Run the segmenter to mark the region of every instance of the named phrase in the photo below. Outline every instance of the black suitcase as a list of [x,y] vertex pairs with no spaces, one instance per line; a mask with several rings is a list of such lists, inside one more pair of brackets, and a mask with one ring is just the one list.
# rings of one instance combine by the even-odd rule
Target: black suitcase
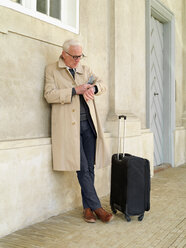
[[118,145],[118,154],[113,154],[112,158],[111,173],[111,182],[110,203],[113,213],[116,213],[118,210],[124,213],[125,217],[128,222],[131,221],[131,216],[137,215],[139,221],[142,221],[144,216],[144,212],[150,210],[150,165],[148,160],[146,159],[124,153],[124,141],[123,144],[123,153],[119,153],[120,147],[120,120],[124,117],[124,138],[125,136],[125,130],[126,116],[119,116],[119,120],[118,137],[119,140]]

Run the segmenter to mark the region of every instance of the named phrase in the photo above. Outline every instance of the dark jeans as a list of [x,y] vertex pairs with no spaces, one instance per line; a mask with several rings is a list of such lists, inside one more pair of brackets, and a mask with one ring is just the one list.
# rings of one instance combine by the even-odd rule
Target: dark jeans
[[90,208],[94,211],[96,209],[101,207],[101,205],[94,186],[94,171],[95,157],[96,141],[96,137],[92,130],[91,126],[87,120],[80,122],[80,160],[81,158],[80,165],[80,171],[77,171],[77,174],[78,178],[81,188],[82,200],[84,209],[85,208]]

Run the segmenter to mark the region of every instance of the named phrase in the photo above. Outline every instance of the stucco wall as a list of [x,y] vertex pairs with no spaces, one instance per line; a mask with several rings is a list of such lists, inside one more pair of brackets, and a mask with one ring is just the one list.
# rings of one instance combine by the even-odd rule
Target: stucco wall
[[130,1],[122,1],[116,0],[118,1],[111,1],[111,6],[110,14],[113,18],[110,24],[110,31],[109,29],[110,37],[109,41],[110,43],[110,79],[111,91],[115,91],[110,93],[110,100],[112,104],[111,111],[117,114],[120,113],[134,113],[140,120],[144,129],[146,126],[145,108],[146,100],[145,66],[145,1],[140,2],[136,0]]
[[183,61],[184,59],[183,68],[183,95],[184,105],[183,120],[183,124],[186,129],[186,69],[185,71],[186,65],[186,34],[185,30],[186,26],[186,14],[185,16],[186,10],[186,1],[183,1],[183,25],[182,29],[183,35]]
[[174,13],[175,19],[175,72],[176,92],[176,126],[182,126],[183,105],[184,100],[183,89],[184,70],[183,69],[183,46],[184,48],[183,40],[183,36],[184,34],[183,29],[184,25],[183,21],[184,13],[183,11],[184,7],[184,1],[182,0],[176,0],[178,1],[172,0],[162,0],[161,2]]
[[[44,72],[45,65],[52,63],[57,60],[61,52],[61,45],[67,38],[78,37],[76,35],[57,27],[38,20],[31,17],[0,6],[1,25],[0,23],[0,51],[2,55],[0,62],[0,82],[1,86],[0,105],[1,124],[0,129],[0,192],[1,198],[0,215],[1,219],[0,230],[0,237],[20,228],[81,205],[80,189],[77,180],[75,172],[69,173],[56,173],[52,171],[51,147],[50,132],[50,107],[43,98]],[[84,45],[84,52],[87,56],[83,63],[88,64],[105,82],[108,87],[108,73],[107,32],[107,9],[106,1],[94,1],[88,4],[85,0],[81,6],[87,7],[87,11],[81,7],[80,10],[80,33],[78,36]],[[96,186],[99,196],[108,194],[110,187],[110,166],[108,165],[103,169],[96,172]],[[108,92],[97,100],[103,127],[107,116],[108,108]],[[106,141],[111,148],[110,135],[105,134]],[[99,6],[97,11],[99,18],[95,19],[95,14],[91,11]],[[99,25],[100,21],[104,25]]]
[[176,95],[175,104],[176,118],[175,141],[175,166],[178,166],[186,162],[186,109],[185,105],[186,99],[186,73],[185,68],[186,62],[185,58],[186,36],[185,37],[186,20],[185,15],[186,11],[185,6],[186,4],[184,0],[172,1],[174,0],[162,0],[161,2],[166,6],[174,13],[175,19],[175,85]]
[[[49,137],[49,109],[46,103],[42,99],[42,83],[44,66],[56,60],[61,51],[61,45],[66,38],[76,36],[69,32],[27,16],[2,7],[1,16],[1,23],[0,27],[4,32],[9,31],[8,34],[1,34],[1,40],[2,44],[1,48],[2,58],[1,73],[4,98],[1,105],[3,110],[5,107],[7,111],[2,111],[3,120],[0,130],[0,140],[20,138]],[[110,11],[108,1],[90,1],[88,2],[81,0],[80,5],[85,7],[80,9],[80,32],[79,37],[82,41],[84,45],[84,51],[87,57],[84,61],[85,64],[89,64],[99,76],[101,76],[108,86],[110,85],[114,92],[115,110],[116,113],[125,112],[131,112],[137,116],[140,120],[144,129],[146,126],[146,117],[145,113],[146,97],[145,68],[145,0],[142,4],[135,0],[131,1],[126,5],[126,1],[114,1],[114,9]],[[182,13],[183,5],[183,1],[164,0],[163,3],[175,14],[176,34],[176,107],[176,125],[181,127],[184,108],[184,70],[180,69],[184,67],[182,24],[183,17]],[[113,104],[113,100],[108,97],[109,91],[105,95],[98,98],[102,121],[105,122],[107,117],[110,102]],[[110,48],[113,48],[113,37],[109,35],[115,35],[114,54],[111,54]],[[7,112],[11,112],[12,119],[17,120],[10,124]],[[15,86],[19,87],[21,92],[21,99],[18,93],[14,90]],[[114,19],[112,22],[108,16],[113,12]],[[93,9],[97,9],[96,19],[92,11]],[[31,85],[35,90],[27,92]],[[9,91],[13,94],[11,99],[9,99]],[[113,81],[112,78],[111,72],[115,72]],[[24,120],[20,120],[23,113],[24,115]],[[26,114],[29,109],[30,115]],[[9,14],[11,18],[6,18]],[[110,68],[114,66],[114,71]],[[24,76],[21,71],[25,71]],[[33,28],[37,25],[37,29]],[[7,90],[7,83],[9,90]],[[39,109],[38,102],[40,103]]]
[[[57,60],[61,52],[61,44],[68,38],[77,37],[70,32],[61,29],[20,13],[1,7],[0,11],[1,17],[1,24],[2,30],[7,34],[1,34],[1,45],[0,49],[2,56],[0,69],[1,75],[1,87],[3,95],[1,99],[1,108],[2,124],[0,127],[0,140],[6,140],[26,138],[48,137],[50,132],[49,121],[49,107],[43,99],[43,84],[44,68],[46,64],[51,63]],[[105,1],[99,2],[99,8],[100,16],[97,20],[101,19],[102,25],[97,24],[92,11],[96,6],[95,0],[92,7],[90,4],[81,4],[84,6],[88,6],[87,11],[80,9],[80,16],[82,17],[79,37],[82,41],[84,45],[84,51],[87,56],[83,63],[89,65],[104,81],[108,86],[108,68],[107,37],[107,13],[105,10]],[[98,99],[98,107],[101,113],[101,117],[104,123],[108,110],[108,98],[106,94]],[[10,122],[10,116],[6,113],[11,113],[11,118],[14,122]]]

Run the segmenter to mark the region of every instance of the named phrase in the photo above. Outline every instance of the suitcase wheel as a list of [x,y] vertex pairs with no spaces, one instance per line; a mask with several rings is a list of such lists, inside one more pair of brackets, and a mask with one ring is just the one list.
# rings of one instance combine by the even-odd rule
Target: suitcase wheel
[[142,214],[138,217],[138,221],[142,221],[144,217],[144,214]]
[[117,210],[113,207],[115,206],[111,205],[111,209],[114,214],[118,213],[117,212]]
[[117,210],[116,211],[115,209],[111,211],[115,214],[117,213]]
[[126,218],[127,222],[130,222],[131,220],[130,216],[126,214],[125,215],[125,220]]

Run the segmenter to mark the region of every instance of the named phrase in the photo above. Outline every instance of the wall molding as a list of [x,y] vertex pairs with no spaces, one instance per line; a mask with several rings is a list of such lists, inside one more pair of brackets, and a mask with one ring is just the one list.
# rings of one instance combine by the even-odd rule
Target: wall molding
[[21,36],[25,38],[26,38],[42,42],[46,44],[52,45],[58,47],[62,48],[62,45],[57,44],[49,41],[37,38],[33,36],[28,35],[21,33],[10,30],[9,31],[8,29],[7,34],[10,33]]
[[31,147],[47,145],[51,145],[51,138],[47,137],[49,138],[43,138],[27,139],[18,140],[4,141],[0,141],[0,150],[5,150],[16,149],[20,148]]

